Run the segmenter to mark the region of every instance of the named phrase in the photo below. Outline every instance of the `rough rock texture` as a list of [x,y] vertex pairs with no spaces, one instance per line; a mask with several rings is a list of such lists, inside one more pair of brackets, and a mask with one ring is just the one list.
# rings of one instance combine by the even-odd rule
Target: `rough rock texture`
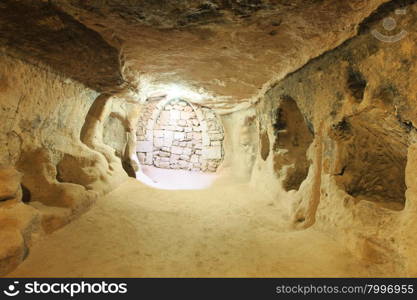
[[0,246],[0,274],[6,273],[15,268],[27,255],[28,251],[28,247],[32,245],[32,241],[37,237],[39,229],[39,213],[34,209],[22,203],[22,186],[21,184],[22,174],[12,167],[0,167]]
[[[10,271],[27,256],[28,250],[38,237],[62,227],[88,208],[98,197],[112,190],[138,171],[136,131],[139,118],[145,118],[154,107],[139,102],[149,97],[148,90],[163,84],[173,83],[200,93],[200,98],[189,102],[185,107],[201,107],[200,125],[206,119],[208,138],[201,129],[202,149],[190,148],[195,156],[201,150],[197,165],[204,170],[204,157],[214,160],[208,170],[216,170],[224,154],[223,168],[228,168],[240,180],[247,181],[272,196],[291,217],[287,225],[293,230],[303,230],[309,227],[324,232],[352,251],[372,273],[384,276],[417,276],[417,220],[416,143],[417,113],[416,1],[359,0],[341,1],[276,1],[272,0],[240,1],[187,1],[108,0],[100,1],[63,0],[41,1],[5,0],[0,3],[0,146],[0,274]],[[140,141],[155,143],[156,129],[147,130],[138,130]],[[151,164],[164,157],[139,150],[140,161]],[[220,126],[212,109],[222,115]],[[166,126],[155,116],[157,126]],[[180,151],[190,151],[187,143]],[[175,128],[171,133],[183,133]]]
[[[271,85],[317,56],[339,45],[356,34],[358,24],[386,0],[315,1],[235,0],[229,1],[217,0],[179,1],[129,0],[86,1],[72,0],[30,1],[6,0],[0,6],[0,20],[1,44],[12,47],[23,53],[24,57],[47,62],[63,73],[101,91],[113,91],[136,86],[139,79],[146,78],[151,84],[181,83],[193,89],[206,91],[207,96],[199,102],[221,112],[235,111],[257,101]],[[25,23],[17,17],[25,14]],[[29,33],[24,29],[29,27],[33,29]],[[78,60],[70,59],[74,54]],[[37,36],[44,37],[38,41]]]
[[84,26],[69,15],[58,9],[48,1],[30,1],[6,0],[0,3],[0,45],[13,49],[14,55],[32,63],[39,62],[45,63],[67,76],[77,80],[94,89],[101,92],[105,91],[109,92],[120,90],[126,85],[122,77],[118,50],[106,43],[98,33]]
[[224,147],[225,154],[224,161],[222,165],[223,167],[232,169],[236,177],[240,178],[242,180],[248,180],[251,174],[256,156],[259,148],[258,142],[258,125],[257,118],[255,114],[255,110],[252,108],[247,110],[243,110],[230,114],[222,116],[221,119],[224,129],[225,134]]
[[136,151],[138,155],[139,162],[144,165],[153,165],[160,168],[215,172],[223,159],[224,154],[222,142],[224,138],[223,128],[216,115],[211,109],[191,104],[183,99],[171,99],[165,98],[163,99],[149,101],[145,104],[141,113],[137,131],[137,146]]
[[[417,59],[416,54],[417,36],[415,32],[417,5],[413,0],[404,7],[399,1],[385,5],[363,24],[359,35],[336,49],[312,61],[300,70],[291,74],[267,92],[263,100],[256,106],[255,129],[248,123],[245,130],[240,128],[243,112],[224,117],[225,123],[230,118],[240,131],[255,131],[254,137],[258,137],[251,144],[255,150],[260,143],[260,149],[252,161],[253,167],[249,171],[252,183],[259,187],[266,187],[292,215],[292,227],[301,229],[313,226],[332,235],[356,254],[370,270],[382,276],[416,276],[417,265],[413,253],[417,251],[415,239],[416,185],[415,181],[416,137],[416,97]],[[293,108],[283,109],[296,126],[286,126],[287,121],[282,117],[283,103],[289,99]],[[377,38],[376,30],[387,37],[406,32],[395,42],[385,42]],[[386,18],[393,18],[398,24],[394,31],[384,30],[383,23]],[[267,145],[265,133],[270,141],[270,154],[263,148]],[[293,185],[293,170],[300,170]],[[290,149],[282,156],[282,149]],[[290,165],[288,170],[282,169]]]
[[4,53],[0,53],[0,115],[3,121],[0,127],[0,143],[2,147],[0,154],[0,164],[4,166],[0,173],[0,218],[2,238],[15,242],[11,243],[0,243],[0,273],[4,273],[14,267],[23,257],[31,243],[32,235],[41,232],[50,232],[63,226],[93,203],[98,196],[112,189],[125,180],[126,175],[121,166],[120,160],[114,154],[115,150],[105,145],[101,140],[103,123],[99,118],[107,119],[96,103],[101,100],[97,93],[76,82],[65,80],[52,72],[46,67],[35,67],[10,57]]
[[111,100],[107,109],[107,114],[102,118],[105,120],[102,128],[103,138],[102,142],[111,148],[109,150],[113,155],[113,152],[121,160],[123,168],[130,177],[136,177],[135,172],[139,170],[136,154],[136,130],[141,108],[136,101],[130,102],[123,98],[113,97]]
[[273,154],[274,170],[281,178],[285,178],[283,181],[283,186],[285,190],[298,190],[301,184],[307,176],[308,170],[310,165],[305,154],[313,139],[313,134],[312,129],[308,127],[294,99],[288,96],[285,96],[280,98],[276,109],[273,124],[275,139],[274,145],[272,146]]

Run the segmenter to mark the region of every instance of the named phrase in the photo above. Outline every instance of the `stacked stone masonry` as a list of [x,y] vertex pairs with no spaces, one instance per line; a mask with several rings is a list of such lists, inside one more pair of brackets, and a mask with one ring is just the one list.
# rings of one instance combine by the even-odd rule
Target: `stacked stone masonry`
[[180,169],[194,171],[204,171],[215,172],[222,161],[224,153],[222,142],[224,138],[223,128],[216,115],[211,109],[190,104],[186,101],[180,99],[176,99],[168,101],[164,99],[157,101],[148,101],[143,110],[142,115],[139,121],[137,133],[137,153],[140,163],[144,165],[152,165],[159,168],[174,169]]

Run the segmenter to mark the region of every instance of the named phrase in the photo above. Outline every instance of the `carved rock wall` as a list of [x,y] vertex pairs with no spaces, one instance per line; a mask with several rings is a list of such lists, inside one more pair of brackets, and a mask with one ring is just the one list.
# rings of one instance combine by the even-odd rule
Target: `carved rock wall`
[[[415,177],[415,147],[417,130],[416,97],[417,59],[415,49],[417,38],[415,30],[417,5],[414,1],[392,3],[385,5],[362,25],[359,35],[336,49],[312,61],[300,70],[291,74],[268,91],[262,101],[257,104],[254,120],[256,127],[254,136],[260,135],[249,144],[254,148],[259,145],[257,153],[252,156],[252,167],[249,171],[251,183],[272,193],[292,216],[288,226],[295,229],[302,229],[313,226],[332,235],[358,256],[371,271],[382,276],[416,276],[417,268],[416,260],[411,253],[416,252],[415,231],[416,194]],[[287,109],[288,116],[295,122],[291,130],[285,131],[287,126],[277,114],[283,107],[283,99],[294,99],[293,109]],[[381,41],[375,34],[376,30],[388,36],[403,32],[407,34],[395,42]],[[389,17],[395,19],[397,26],[394,31],[384,30],[383,21]],[[292,173],[301,162],[302,176],[295,176],[297,185],[288,185],[288,179],[293,177]],[[239,112],[228,118],[236,120],[245,113]],[[405,9],[406,13],[398,14],[397,9]],[[281,156],[282,149],[290,150]],[[246,126],[242,131],[248,131],[251,126]],[[278,151],[279,161],[274,161]],[[299,116],[292,114],[298,110]],[[235,141],[233,148],[239,147]]]
[[[0,127],[0,166],[0,240],[5,242],[0,242],[0,274],[7,272],[16,266],[27,254],[29,248],[37,237],[60,228],[89,207],[99,196],[111,190],[126,179],[126,175],[121,166],[121,160],[115,156],[115,150],[105,145],[102,139],[104,124],[112,109],[109,105],[99,106],[101,99],[97,93],[76,82],[62,78],[43,65],[33,66],[13,58],[2,52],[0,56],[0,115],[3,121]],[[107,126],[106,130],[119,130],[118,126],[111,128]],[[115,100],[106,96],[108,104]],[[106,107],[109,111],[103,113]]]

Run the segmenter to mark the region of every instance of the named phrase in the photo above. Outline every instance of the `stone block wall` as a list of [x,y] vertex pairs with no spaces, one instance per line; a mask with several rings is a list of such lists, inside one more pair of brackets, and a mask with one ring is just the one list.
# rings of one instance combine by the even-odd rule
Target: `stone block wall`
[[153,165],[160,168],[215,172],[220,164],[224,153],[222,143],[224,135],[222,126],[216,115],[211,109],[190,104],[186,101],[179,99],[169,100],[164,99],[157,101],[149,101],[145,106],[139,121],[137,133],[137,152],[140,163],[146,165]]

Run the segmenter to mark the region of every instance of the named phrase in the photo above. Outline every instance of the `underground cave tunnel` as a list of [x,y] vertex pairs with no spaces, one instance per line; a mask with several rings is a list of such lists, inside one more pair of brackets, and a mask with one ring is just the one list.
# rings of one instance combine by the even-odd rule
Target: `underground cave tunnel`
[[417,129],[417,66],[416,0],[289,1],[247,0],[150,1],[146,0],[77,1],[67,0],[35,1],[2,0],[0,6],[0,170],[0,276],[13,277],[417,277]]

